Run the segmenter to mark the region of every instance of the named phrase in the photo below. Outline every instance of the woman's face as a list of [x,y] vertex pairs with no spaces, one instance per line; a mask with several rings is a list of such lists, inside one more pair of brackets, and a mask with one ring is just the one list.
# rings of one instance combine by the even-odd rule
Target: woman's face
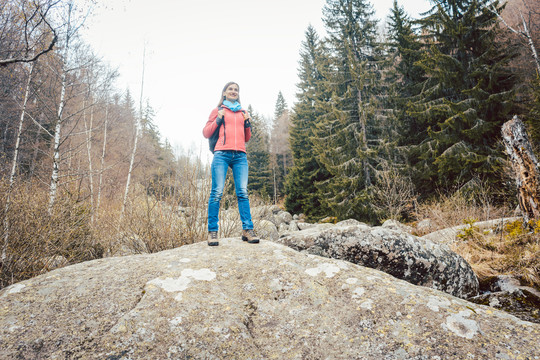
[[237,84],[232,84],[228,86],[223,95],[225,96],[226,100],[233,102],[237,101],[239,96],[239,88]]

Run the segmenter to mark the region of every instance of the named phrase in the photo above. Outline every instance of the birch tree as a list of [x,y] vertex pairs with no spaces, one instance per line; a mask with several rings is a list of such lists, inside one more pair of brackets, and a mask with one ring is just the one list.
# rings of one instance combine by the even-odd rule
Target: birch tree
[[141,89],[139,103],[139,114],[136,118],[135,123],[135,135],[134,140],[127,177],[120,217],[120,220],[122,220],[124,215],[126,205],[129,192],[131,178],[134,165],[138,142],[141,130],[141,122],[143,111],[143,100],[144,80],[145,64],[145,60],[146,48],[144,48],[143,53],[142,75],[141,82]]
[[96,206],[95,211],[97,215],[99,212],[101,201],[103,182],[103,175],[105,170],[104,165],[105,167],[105,158],[107,147],[108,124],[109,122],[109,99],[108,92],[106,92],[105,97],[105,112],[103,128],[103,134],[102,149],[100,159],[100,164],[98,182],[97,195]]
[[[530,56],[533,60],[536,68],[537,75],[540,75],[540,60],[531,27],[534,25],[534,20],[537,20],[540,16],[539,9],[533,9],[534,4],[538,7],[533,1],[531,5],[527,1],[522,0],[522,6],[514,6],[511,12],[515,18],[513,24],[507,21],[500,11],[493,4],[489,4],[487,7],[499,20],[503,25],[522,40],[526,45],[529,48]],[[540,24],[536,24],[537,28]]]
[[77,68],[72,66],[70,59],[73,43],[80,28],[84,23],[86,16],[74,17],[76,10],[73,0],[66,5],[66,14],[63,50],[60,59],[60,94],[55,119],[53,143],[53,162],[49,193],[49,213],[51,213],[56,200],[59,181],[59,176],[61,156],[61,146],[64,141],[62,134],[63,126],[66,119],[64,113],[67,101],[68,80],[68,75]]
[[65,34],[63,54],[61,57],[62,66],[60,71],[61,81],[60,98],[57,110],[56,122],[54,130],[53,155],[53,167],[51,177],[49,196],[49,213],[52,213],[52,208],[56,199],[58,185],[59,169],[61,133],[63,121],[63,114],[65,105],[66,97],[67,78],[69,58],[70,42],[73,36],[71,19],[73,8],[73,3],[68,4],[67,19],[66,23],[67,27]]

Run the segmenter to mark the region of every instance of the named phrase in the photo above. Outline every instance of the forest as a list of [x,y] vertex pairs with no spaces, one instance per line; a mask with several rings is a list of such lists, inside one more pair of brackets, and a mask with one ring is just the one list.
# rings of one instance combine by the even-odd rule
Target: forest
[[[540,6],[532,0],[432,0],[432,9],[413,20],[396,0],[387,20],[377,20],[368,0],[326,0],[322,15],[327,34],[322,35],[308,26],[300,51],[296,101],[289,107],[281,93],[277,94],[274,117],[267,119],[250,106],[254,134],[247,147],[250,166],[249,190],[253,204],[276,204],[293,214],[302,214],[308,221],[356,219],[375,226],[391,218],[413,225],[424,218],[444,218],[443,225],[454,225],[516,214],[517,200],[515,180],[501,141],[501,126],[516,114],[524,122],[536,155],[540,149],[540,62],[537,52],[540,41]],[[200,241],[206,238],[206,224],[191,220],[187,213],[204,218],[209,194],[209,169],[197,153],[175,151],[153,123],[155,114],[150,101],[115,86],[118,73],[97,57],[78,33],[88,13],[70,0],[11,0],[0,3],[0,148],[2,224],[0,288],[60,266],[112,255],[127,240],[154,252]],[[515,260],[538,281],[540,251],[537,236],[540,230],[539,222],[509,230],[519,235],[509,248],[519,243],[528,258]],[[230,178],[223,208],[235,207],[233,188]]]

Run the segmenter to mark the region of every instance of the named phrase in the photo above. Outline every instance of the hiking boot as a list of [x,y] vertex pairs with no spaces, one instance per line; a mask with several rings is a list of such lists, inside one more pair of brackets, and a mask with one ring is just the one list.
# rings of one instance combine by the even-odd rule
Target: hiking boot
[[248,229],[250,230],[242,230],[242,240],[245,241],[246,241],[251,244],[259,243],[259,239],[255,234],[254,230],[252,229]]
[[209,246],[218,246],[219,244],[217,231],[212,231],[208,233],[208,242],[207,242]]

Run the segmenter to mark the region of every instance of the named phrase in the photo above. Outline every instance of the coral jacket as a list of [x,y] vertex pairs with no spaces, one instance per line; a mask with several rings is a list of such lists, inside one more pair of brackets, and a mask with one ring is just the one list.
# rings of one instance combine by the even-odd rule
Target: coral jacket
[[[225,106],[222,106],[225,111],[224,122],[220,128],[218,141],[215,147],[215,151],[224,150],[233,150],[246,152],[246,142],[248,142],[251,137],[251,128],[244,128],[244,118],[243,111],[233,112]],[[205,138],[210,138],[218,126],[216,122],[218,114],[218,108],[213,109],[203,130],[203,134]]]

